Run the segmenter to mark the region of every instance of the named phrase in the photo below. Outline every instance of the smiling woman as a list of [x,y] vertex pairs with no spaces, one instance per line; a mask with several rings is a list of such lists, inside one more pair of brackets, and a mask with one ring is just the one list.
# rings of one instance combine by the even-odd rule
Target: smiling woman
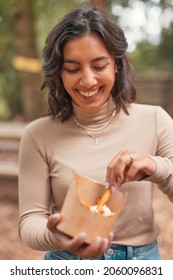
[[[161,259],[157,242],[159,234],[159,228],[153,217],[153,203],[152,199],[153,183],[173,201],[173,129],[172,120],[166,112],[159,107],[135,104],[136,92],[130,73],[130,66],[126,51],[128,45],[123,31],[118,27],[116,23],[94,8],[81,8],[70,12],[52,29],[47,38],[43,53],[44,62],[43,66],[44,80],[42,88],[48,88],[49,115],[33,122],[27,126],[22,138],[19,155],[19,204],[20,208],[19,231],[21,237],[27,245],[34,249],[48,251],[44,259],[96,259],[107,260],[132,259],[155,260]],[[64,212],[65,198],[70,187],[74,172],[102,184],[107,190],[103,196],[98,195],[96,187],[90,188],[79,181],[84,194],[88,192],[91,198],[95,195],[98,200],[91,201],[91,205],[96,205],[104,209],[108,201],[116,205],[117,193],[128,193],[125,203],[117,220],[113,222],[112,231],[105,236],[100,233],[90,240],[87,236],[87,231],[84,225],[88,221],[83,213],[91,213],[86,208],[88,201],[81,199],[84,203],[78,205],[81,219],[67,215],[80,230],[71,236],[65,234],[60,230],[65,218]],[[76,205],[74,199],[70,196],[67,207]],[[105,229],[109,217],[105,217]],[[93,229],[89,224],[88,228]]]
[[[52,117],[60,116],[63,121],[71,116],[72,112],[71,94],[68,92],[70,85],[75,86],[73,81],[76,81],[76,77],[82,76],[79,84],[79,78],[77,87],[73,89],[73,92],[80,92],[82,97],[95,94],[101,91],[104,93],[108,90],[111,93],[118,110],[122,108],[127,113],[125,103],[134,101],[136,97],[136,91],[131,80],[129,80],[129,62],[125,52],[128,45],[126,39],[122,30],[111,20],[106,21],[104,14],[95,10],[92,15],[86,12],[86,18],[82,14],[82,9],[77,9],[74,13],[77,13],[75,18],[73,12],[69,13],[70,21],[66,16],[51,31],[47,38],[45,47],[43,50],[43,56],[44,60],[43,71],[45,75],[45,79],[42,88],[48,87],[52,89],[49,92],[49,103]],[[66,84],[67,76],[69,80]],[[105,96],[104,100],[108,99]],[[101,97],[104,98],[102,93]],[[87,102],[88,98],[84,101]],[[116,77],[116,83],[114,82]]]

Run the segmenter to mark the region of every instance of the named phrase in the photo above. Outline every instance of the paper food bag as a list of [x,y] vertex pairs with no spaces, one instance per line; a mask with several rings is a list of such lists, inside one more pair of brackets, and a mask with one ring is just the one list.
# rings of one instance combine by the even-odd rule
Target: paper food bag
[[115,224],[119,214],[126,200],[127,193],[116,190],[111,194],[110,198],[106,204],[111,210],[114,214],[110,216],[106,217],[99,214],[94,214],[90,212],[90,210],[81,205],[81,201],[94,205],[96,204],[96,199],[104,194],[105,190],[105,186],[95,181],[74,172],[73,177],[68,190],[61,212],[62,217],[62,221],[58,224],[57,228],[64,233],[68,235],[73,237],[81,232],[87,232],[86,242],[91,243],[96,236],[104,237],[108,237],[111,230]]

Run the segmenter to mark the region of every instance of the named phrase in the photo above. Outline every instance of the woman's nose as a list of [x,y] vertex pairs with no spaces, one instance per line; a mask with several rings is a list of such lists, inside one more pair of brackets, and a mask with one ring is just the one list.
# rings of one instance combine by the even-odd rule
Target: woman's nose
[[80,85],[87,88],[90,88],[97,84],[97,80],[95,76],[95,75],[96,74],[91,71],[84,71],[86,72],[82,74],[80,81]]

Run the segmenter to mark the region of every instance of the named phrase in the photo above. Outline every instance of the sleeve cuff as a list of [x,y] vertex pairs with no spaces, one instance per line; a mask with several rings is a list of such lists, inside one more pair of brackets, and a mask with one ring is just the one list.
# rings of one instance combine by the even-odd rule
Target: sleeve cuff
[[156,169],[155,173],[151,176],[149,176],[144,179],[145,181],[149,181],[157,184],[162,183],[166,180],[167,180],[170,175],[170,163],[169,159],[160,157],[158,156],[148,156],[153,159],[156,165]]

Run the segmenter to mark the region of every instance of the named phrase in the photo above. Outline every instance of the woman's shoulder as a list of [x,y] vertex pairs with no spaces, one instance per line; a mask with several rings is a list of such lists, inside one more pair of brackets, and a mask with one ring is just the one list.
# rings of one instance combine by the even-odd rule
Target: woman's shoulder
[[41,117],[32,121],[27,124],[26,128],[32,129],[36,127],[36,128],[47,125],[50,125],[53,120],[52,119],[50,116],[43,116],[45,117]]
[[130,105],[129,109],[129,113],[142,114],[143,114],[144,117],[145,114],[149,114],[150,116],[154,115],[153,116],[157,115],[158,112],[163,111],[165,110],[160,106],[156,105],[144,104],[138,103],[134,103]]
[[49,133],[55,129],[55,125],[56,126],[61,122],[57,119],[53,120],[50,116],[46,116],[44,117],[43,117],[36,119],[32,121],[26,125],[25,130],[24,132],[27,133],[31,134],[33,136],[46,137]]
[[155,112],[159,106],[147,104],[136,103],[132,103],[131,105],[131,109],[136,111],[140,111],[138,112],[142,111]]
[[156,105],[153,105],[143,104],[134,103],[130,105],[128,110],[129,114],[137,120],[139,120],[143,119],[144,121],[148,121],[148,120],[152,122],[152,120],[156,122],[160,122],[161,121],[165,122],[170,121],[168,122],[172,123],[172,119],[171,117],[165,109],[160,106]]
[[36,130],[51,124],[51,118],[48,116],[44,116],[46,117],[41,117],[37,119],[33,120],[26,125],[26,130]]

